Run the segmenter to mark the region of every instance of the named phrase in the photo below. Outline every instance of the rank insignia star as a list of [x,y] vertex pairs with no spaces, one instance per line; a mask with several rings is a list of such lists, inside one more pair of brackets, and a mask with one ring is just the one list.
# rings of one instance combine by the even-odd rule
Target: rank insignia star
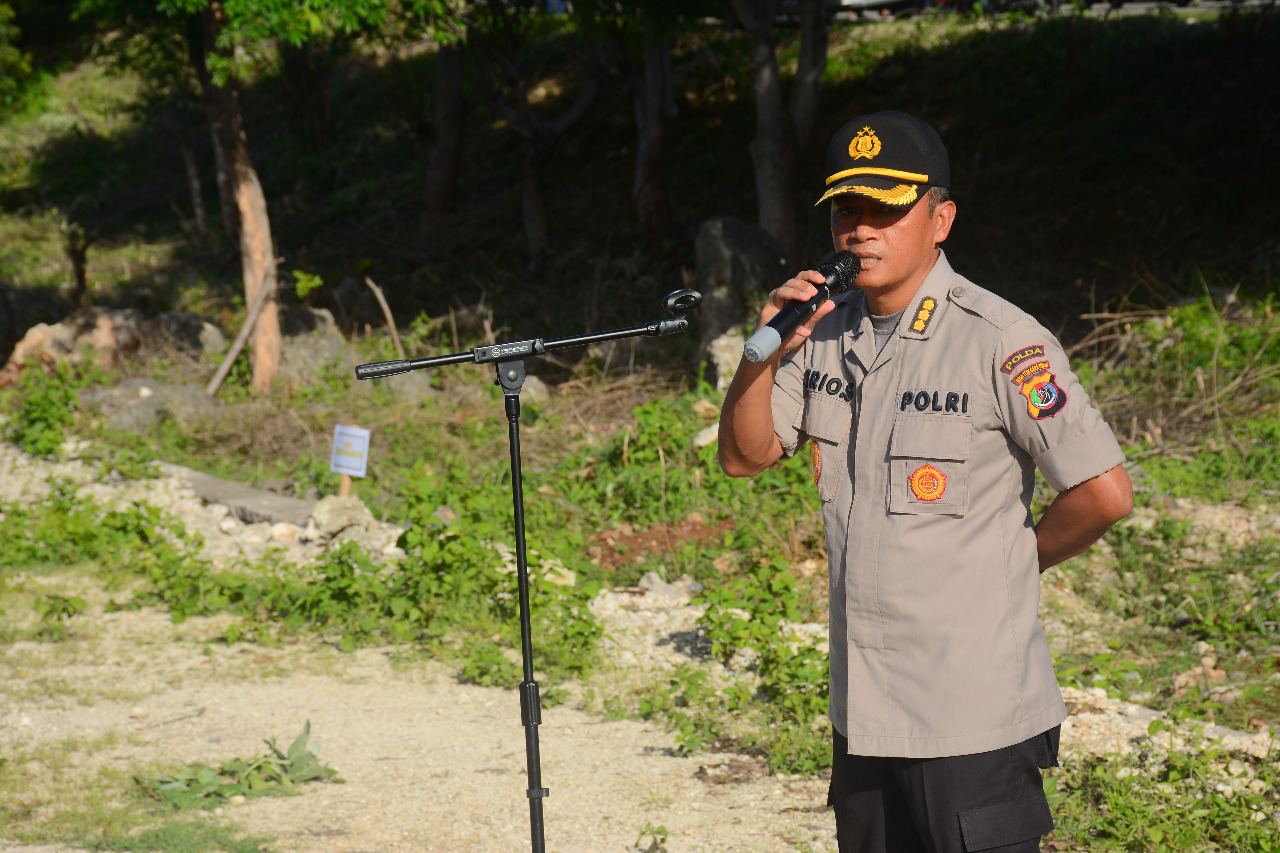
[[919,304],[916,313],[915,318],[911,326],[912,330],[918,333],[924,333],[930,321],[937,306],[936,300],[931,297],[924,297]]

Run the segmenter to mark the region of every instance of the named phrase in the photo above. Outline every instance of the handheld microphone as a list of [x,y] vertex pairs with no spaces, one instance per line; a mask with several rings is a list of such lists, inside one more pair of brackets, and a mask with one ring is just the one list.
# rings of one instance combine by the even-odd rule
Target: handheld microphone
[[771,356],[792,333],[811,316],[828,298],[846,292],[861,271],[860,260],[849,251],[841,251],[819,265],[818,270],[825,278],[824,284],[818,286],[818,294],[805,302],[792,302],[783,307],[769,322],[754,333],[744,346],[744,355],[750,361],[756,363],[762,362]]

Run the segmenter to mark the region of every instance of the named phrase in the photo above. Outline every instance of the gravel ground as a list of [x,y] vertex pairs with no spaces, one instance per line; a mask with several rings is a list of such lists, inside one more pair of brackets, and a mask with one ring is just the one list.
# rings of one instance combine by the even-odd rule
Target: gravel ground
[[[0,649],[0,753],[11,755],[72,737],[103,744],[80,760],[87,766],[126,769],[259,755],[266,737],[287,745],[309,719],[323,758],[339,771],[346,784],[308,784],[302,797],[263,798],[224,807],[213,817],[278,840],[277,849],[337,853],[384,851],[510,851],[530,848],[524,737],[516,691],[460,685],[435,663],[401,660],[393,649],[366,649],[346,656],[318,643],[275,648],[209,643],[227,624],[221,619],[194,619],[175,627],[160,611],[102,612],[106,593],[88,591],[91,610],[73,621],[73,638],[57,644],[21,642]],[[645,824],[666,826],[668,852],[835,850],[824,780],[764,776],[757,761],[725,753],[677,757],[672,736],[640,721],[608,719],[563,705],[544,711],[541,738],[547,850],[573,853],[632,851]],[[226,509],[202,504],[174,473],[147,484],[95,484],[92,470],[77,463],[43,463],[0,445],[0,499],[38,499],[50,473],[82,483],[101,500],[150,500],[204,534],[212,554],[225,561],[275,546],[302,562],[326,545],[291,534],[272,541],[270,530],[226,524]],[[645,594],[606,591],[592,606],[606,624],[619,677],[642,678],[686,658],[698,617],[684,589],[662,585]],[[1063,728],[1063,755],[1122,753],[1150,743],[1145,733],[1156,712],[1107,698],[1103,692],[1063,689],[1072,715]],[[1055,634],[1105,635],[1097,613],[1047,582],[1045,619]],[[1210,729],[1227,747],[1265,756],[1271,734],[1246,735]],[[53,853],[63,849],[0,844],[3,853]],[[44,778],[49,769],[32,760],[22,769],[33,778]],[[374,527],[363,534],[393,542],[395,529]],[[30,577],[30,583],[65,584],[61,576]],[[1187,734],[1178,745],[1196,749],[1200,741]]]

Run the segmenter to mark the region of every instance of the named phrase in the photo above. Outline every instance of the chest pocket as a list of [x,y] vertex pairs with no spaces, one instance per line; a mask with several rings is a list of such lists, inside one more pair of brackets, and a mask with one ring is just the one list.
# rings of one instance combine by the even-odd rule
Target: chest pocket
[[971,419],[954,416],[907,415],[898,418],[894,425],[890,443],[889,512],[904,514],[943,514],[961,516],[967,511],[970,440],[973,428]]
[[850,433],[852,410],[850,405],[833,398],[831,402],[809,398],[803,411],[800,427],[812,440],[814,477],[821,500],[827,502],[835,497],[842,479],[848,477],[848,440]]

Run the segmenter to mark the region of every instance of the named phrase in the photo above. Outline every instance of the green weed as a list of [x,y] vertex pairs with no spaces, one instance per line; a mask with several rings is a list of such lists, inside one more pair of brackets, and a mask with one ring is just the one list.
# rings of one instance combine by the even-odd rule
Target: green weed
[[640,853],[666,853],[669,833],[665,825],[654,825],[651,821],[647,821],[641,829],[633,846]]
[[147,504],[135,504],[123,510],[109,509],[90,499],[78,497],[72,484],[61,480],[54,483],[46,501],[31,505],[0,503],[5,523],[0,525],[0,568],[62,567],[93,563],[104,570],[135,573],[158,564],[170,564],[188,559],[196,543],[189,540],[181,525],[163,516],[159,510]]
[[69,636],[66,624],[70,619],[83,611],[87,605],[85,600],[77,596],[70,597],[52,594],[37,597],[33,607],[41,623],[35,633],[36,637],[43,640],[56,641],[64,640]]
[[1275,830],[1280,821],[1276,801],[1280,779],[1274,763],[1231,754],[1216,746],[1187,753],[1160,753],[1150,748],[1126,757],[1085,758],[1065,762],[1062,767],[1046,772],[1044,784],[1058,824],[1050,841],[1071,842],[1089,851],[1202,850],[1254,851],[1264,853],[1280,849]]
[[318,759],[320,746],[310,739],[310,724],[308,720],[302,732],[285,752],[279,749],[273,740],[267,740],[268,752],[252,759],[233,759],[215,768],[200,764],[193,764],[176,773],[138,778],[136,782],[148,796],[176,810],[199,808],[211,809],[237,796],[245,798],[272,795],[298,795],[298,785],[310,782],[342,782],[336,771]]
[[[1212,550],[1192,541],[1185,525],[1160,516],[1147,530],[1142,523],[1121,524],[1106,537],[1115,552],[1115,574],[1099,574],[1091,564],[1076,561],[1058,569],[1071,579],[1072,586],[1114,621],[1106,652],[1090,656],[1068,655],[1059,659],[1059,675],[1064,681],[1103,687],[1113,694],[1156,707],[1197,714],[1240,729],[1251,729],[1259,721],[1280,724],[1280,682],[1273,678],[1280,617],[1280,543],[1265,539],[1239,549]],[[1212,666],[1204,666],[1206,656],[1213,659]]]
[[462,652],[462,667],[459,675],[460,681],[486,686],[510,686],[519,682],[522,674],[519,667],[507,657],[502,648],[491,642],[482,642],[468,647]]
[[21,446],[26,453],[42,458],[50,458],[56,455],[75,421],[76,391],[87,383],[65,362],[59,362],[54,372],[49,375],[38,369],[28,369],[23,372],[19,387],[19,405],[9,422],[5,437]]
[[641,715],[664,720],[685,752],[692,752],[717,743],[764,755],[772,771],[813,776],[830,764],[830,732],[827,717],[829,686],[826,648],[810,644],[788,630],[787,621],[798,621],[801,606],[794,576],[777,563],[764,563],[747,574],[704,593],[699,600],[707,606],[701,625],[714,657],[724,664],[740,659],[746,672],[731,680],[713,680],[706,668],[688,664],[676,670],[666,685],[657,685],[640,700]]

